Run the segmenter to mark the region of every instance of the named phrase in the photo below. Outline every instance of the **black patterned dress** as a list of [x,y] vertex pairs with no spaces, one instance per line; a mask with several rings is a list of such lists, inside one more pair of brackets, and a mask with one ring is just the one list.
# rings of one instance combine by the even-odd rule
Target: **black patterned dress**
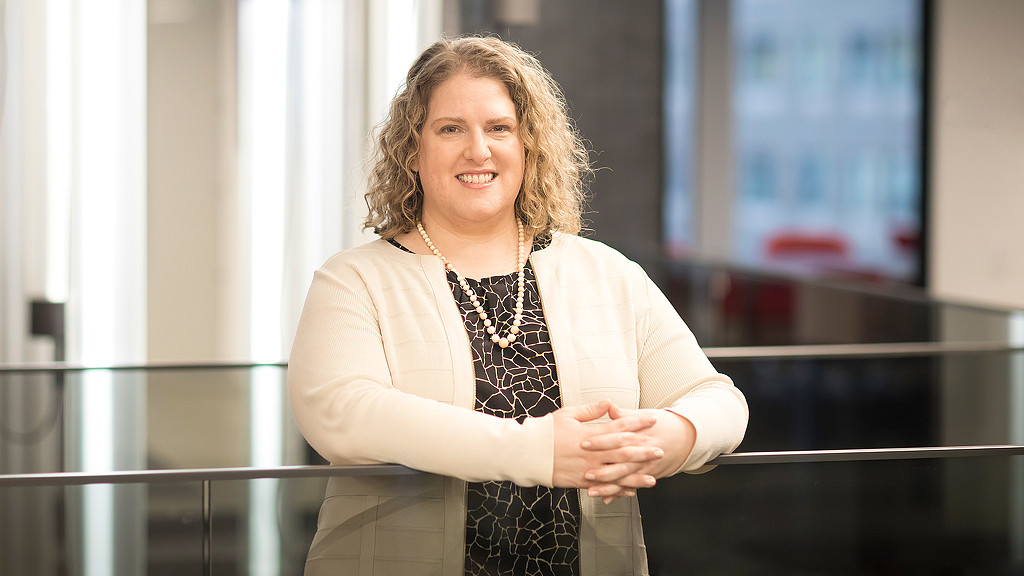
[[[579,533],[581,506],[577,489],[519,486],[506,480],[467,484],[466,547],[465,575],[470,576],[541,575],[574,576],[579,573]],[[454,272],[448,272],[447,277],[455,298],[460,305],[472,348],[476,380],[475,410],[521,422],[526,418],[543,416],[562,407],[553,354],[532,266],[528,261],[525,270],[525,292],[522,324],[516,340],[505,349],[492,343]],[[468,281],[491,318],[497,318],[498,333],[505,335],[511,323],[517,289],[517,273]],[[550,243],[550,238],[535,240],[533,250],[541,250]]]

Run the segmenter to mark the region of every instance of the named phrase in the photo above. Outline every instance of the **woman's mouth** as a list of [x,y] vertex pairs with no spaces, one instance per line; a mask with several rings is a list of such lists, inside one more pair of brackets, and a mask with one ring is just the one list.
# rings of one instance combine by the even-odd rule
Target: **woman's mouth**
[[490,173],[472,174],[460,174],[455,177],[461,182],[471,184],[483,184],[492,181],[498,174],[491,172]]

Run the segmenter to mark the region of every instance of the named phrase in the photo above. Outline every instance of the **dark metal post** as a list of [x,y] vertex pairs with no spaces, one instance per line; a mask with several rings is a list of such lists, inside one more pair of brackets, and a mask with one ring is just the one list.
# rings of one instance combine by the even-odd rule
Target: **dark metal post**
[[203,528],[203,572],[204,576],[210,576],[212,572],[212,525],[211,480],[203,480],[202,485]]

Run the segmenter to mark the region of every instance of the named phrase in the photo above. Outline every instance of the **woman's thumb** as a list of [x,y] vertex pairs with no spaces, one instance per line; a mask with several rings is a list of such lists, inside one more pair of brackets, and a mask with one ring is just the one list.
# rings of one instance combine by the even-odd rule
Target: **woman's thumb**
[[612,407],[612,403],[606,399],[601,401],[579,406],[573,407],[569,409],[569,416],[580,422],[587,422],[595,420],[607,414]]

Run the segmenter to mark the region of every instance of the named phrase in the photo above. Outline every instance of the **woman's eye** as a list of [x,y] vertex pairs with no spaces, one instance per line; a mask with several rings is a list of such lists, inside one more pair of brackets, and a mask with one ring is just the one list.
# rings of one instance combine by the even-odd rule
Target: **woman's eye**
[[511,127],[506,125],[496,125],[492,127],[492,130],[500,132],[509,132],[511,131]]
[[458,131],[458,127],[453,125],[446,125],[448,126],[443,126],[440,131],[443,134],[453,134],[457,132]]

